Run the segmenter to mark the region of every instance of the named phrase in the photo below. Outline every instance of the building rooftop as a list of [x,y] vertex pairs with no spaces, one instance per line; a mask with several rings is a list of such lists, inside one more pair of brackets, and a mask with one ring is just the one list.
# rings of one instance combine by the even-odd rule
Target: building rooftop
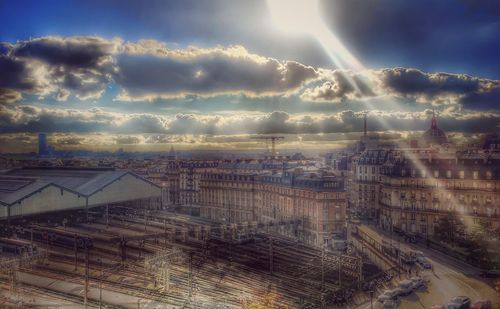
[[131,172],[123,170],[117,170],[110,168],[38,168],[19,168],[0,171],[0,202],[9,205],[17,202],[49,185],[53,185],[72,192],[85,196],[89,196],[123,176]]
[[431,126],[428,130],[423,133],[422,137],[426,143],[431,144],[436,144],[440,145],[448,143],[448,139],[445,132],[439,128],[438,129],[437,122],[437,118],[434,112],[433,113],[433,118],[432,116]]

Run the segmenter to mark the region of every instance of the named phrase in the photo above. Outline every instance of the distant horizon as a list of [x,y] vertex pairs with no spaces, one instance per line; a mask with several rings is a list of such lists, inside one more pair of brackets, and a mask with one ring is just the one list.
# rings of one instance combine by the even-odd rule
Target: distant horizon
[[[311,1],[296,0],[285,5],[268,0],[246,2],[225,0],[209,1],[100,1],[42,2],[21,0],[1,2],[0,18],[3,22],[0,35],[0,142],[10,150],[24,151],[32,139],[21,135],[39,131],[53,132],[59,136],[52,145],[60,149],[83,147],[115,148],[117,144],[135,145],[177,142],[182,147],[225,148],[250,147],[246,143],[240,144],[239,136],[251,134],[287,134],[308,135],[310,144],[328,148],[321,134],[362,132],[364,115],[368,114],[370,130],[381,132],[408,132],[428,129],[433,115],[437,115],[439,129],[465,136],[500,131],[500,68],[496,65],[500,51],[499,7],[494,2],[436,1],[403,2],[396,0],[366,2],[361,0]],[[199,139],[192,136],[225,136],[221,139]],[[232,135],[238,142],[228,143]],[[164,136],[176,136],[174,140]]]
[[[141,135],[117,135],[113,136],[123,144],[95,144],[98,139],[92,140],[93,135],[78,134],[70,135],[72,143],[59,143],[67,136],[56,133],[46,133],[49,145],[54,146],[53,142],[59,142],[55,144],[55,150],[62,152],[108,152],[113,153],[122,150],[128,153],[168,153],[172,146],[176,152],[202,152],[263,153],[269,150],[270,144],[266,146],[266,142],[252,139],[255,135],[239,136],[192,136],[191,138],[198,142],[178,142],[150,143]],[[351,147],[363,136],[363,132],[351,132],[348,137],[341,133],[320,134],[321,140],[317,138],[316,134],[292,134],[284,135],[285,139],[277,143],[278,151],[289,153],[301,152],[316,153],[328,152]],[[24,154],[37,153],[38,147],[38,134],[43,132],[37,133],[23,133],[22,138],[23,146],[8,144],[17,142],[15,138],[8,141],[0,135],[0,140],[4,141],[0,154]],[[371,131],[367,134],[378,134],[382,141],[389,143],[404,140],[414,139],[419,140],[421,134],[425,131],[415,131],[398,133],[378,132]],[[473,134],[466,136],[459,132],[447,132],[450,140],[459,146],[480,143],[482,138],[489,133]],[[207,140],[214,139],[219,142],[207,142]],[[12,151],[16,149],[23,149],[23,151]],[[149,135],[156,136],[154,133]],[[422,142],[420,146],[424,147]]]

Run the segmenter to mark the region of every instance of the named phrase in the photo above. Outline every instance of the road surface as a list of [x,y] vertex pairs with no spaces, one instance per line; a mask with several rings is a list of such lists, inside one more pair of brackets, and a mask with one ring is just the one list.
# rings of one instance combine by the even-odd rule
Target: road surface
[[[473,302],[478,300],[489,299],[495,304],[500,304],[500,294],[490,285],[478,276],[480,270],[470,265],[446,256],[442,253],[425,247],[426,246],[406,243],[393,234],[392,236],[396,246],[400,245],[402,250],[415,250],[422,251],[433,266],[433,270],[420,270],[420,274],[428,283],[427,289],[418,291],[408,296],[400,298],[398,308],[429,308],[433,305],[438,304],[447,304],[451,298],[461,295],[468,296]],[[369,226],[373,232],[383,236],[390,242],[390,235],[372,226]],[[375,300],[378,295],[374,295],[373,308],[381,308],[381,304]],[[360,308],[370,308],[370,303],[360,306]],[[396,279],[394,283],[398,283]]]

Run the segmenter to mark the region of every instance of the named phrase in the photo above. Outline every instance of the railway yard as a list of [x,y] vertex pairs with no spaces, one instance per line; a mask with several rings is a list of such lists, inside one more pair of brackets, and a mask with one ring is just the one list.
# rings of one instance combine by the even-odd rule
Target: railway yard
[[2,232],[0,242],[2,249],[1,285],[4,304],[40,304],[41,300],[58,304],[78,305],[88,307],[114,308],[238,308],[259,305],[278,308],[318,308],[332,303],[334,296],[344,290],[357,287],[365,274],[361,260],[357,254],[334,255],[317,248],[302,244],[289,237],[280,236],[279,229],[301,229],[300,221],[234,224],[224,224],[162,210],[147,210],[116,205],[107,207],[94,208],[90,214],[77,211],[13,221]]

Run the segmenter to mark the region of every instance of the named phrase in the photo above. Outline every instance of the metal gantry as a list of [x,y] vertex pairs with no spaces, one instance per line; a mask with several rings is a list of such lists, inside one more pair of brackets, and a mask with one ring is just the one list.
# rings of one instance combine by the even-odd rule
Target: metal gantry
[[[170,292],[170,275],[171,265],[176,262],[179,262],[183,259],[190,256],[190,255],[177,248],[172,248],[174,249],[161,251],[154,255],[149,257],[145,258],[144,262],[144,266],[146,271],[153,272],[160,279],[156,281],[159,282],[162,287],[162,290],[167,293]],[[191,275],[189,273],[189,280],[191,283]],[[191,265],[189,267],[189,272],[191,273]],[[191,264],[192,262],[190,258],[189,264]]]

